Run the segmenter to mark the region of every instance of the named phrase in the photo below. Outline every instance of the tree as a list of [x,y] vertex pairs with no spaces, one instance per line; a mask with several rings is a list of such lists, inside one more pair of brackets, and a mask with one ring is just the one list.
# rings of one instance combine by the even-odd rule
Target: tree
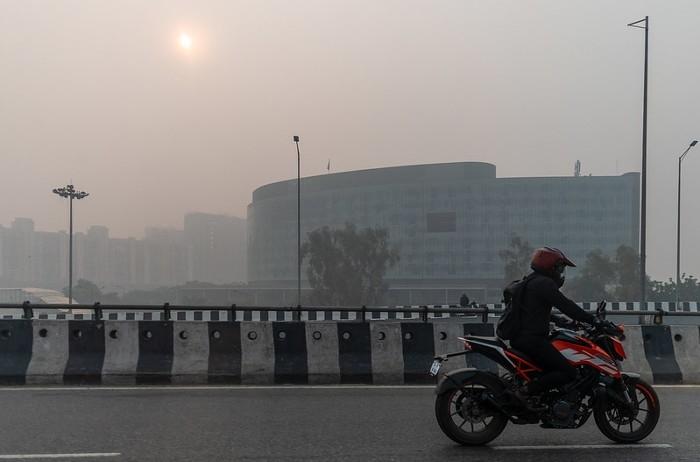
[[[102,298],[102,293],[98,286],[89,280],[83,279],[79,279],[74,287],[73,286],[72,295],[74,300],[81,304],[92,304],[96,302],[100,302]],[[63,289],[63,294],[67,297],[69,292],[67,287]]]
[[506,283],[520,279],[529,271],[529,266],[534,250],[530,244],[516,235],[512,235],[510,243],[510,248],[499,251],[499,256],[504,263],[504,277]]
[[617,285],[614,292],[615,297],[618,301],[639,300],[641,292],[639,283],[640,265],[639,255],[637,251],[631,247],[623,245],[617,248],[615,259],[616,281]]
[[[669,278],[667,282],[655,281],[651,281],[649,285],[649,301],[675,301],[677,296],[676,291],[677,285],[675,280]],[[693,275],[689,276],[684,273],[681,277],[680,286],[680,302],[691,301],[700,301],[700,283]]]
[[578,275],[567,286],[567,292],[574,299],[590,301],[599,300],[607,300],[611,298],[611,292],[609,289],[614,286],[616,277],[616,266],[614,261],[600,250],[594,250],[587,255],[585,263],[581,268]]
[[312,303],[335,306],[340,305],[379,305],[388,287],[384,280],[385,273],[399,261],[398,249],[389,246],[389,232],[385,229],[366,228],[358,231],[354,225],[347,223],[343,229],[331,229],[326,226],[308,233],[307,241],[302,245],[302,258],[309,261],[306,272],[312,289],[311,298]]

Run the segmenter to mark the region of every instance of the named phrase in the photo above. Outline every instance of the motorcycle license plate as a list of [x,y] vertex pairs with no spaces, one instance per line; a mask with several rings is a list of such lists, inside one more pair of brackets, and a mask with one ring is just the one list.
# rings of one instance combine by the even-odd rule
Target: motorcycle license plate
[[437,376],[442,364],[440,360],[434,360],[432,364],[429,372],[431,376]]

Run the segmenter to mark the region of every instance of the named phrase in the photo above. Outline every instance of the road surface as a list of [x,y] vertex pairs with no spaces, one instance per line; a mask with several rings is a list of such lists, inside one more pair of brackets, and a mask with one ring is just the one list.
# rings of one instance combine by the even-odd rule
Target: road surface
[[486,448],[467,448],[456,445],[441,433],[434,418],[432,389],[425,387],[349,387],[239,387],[217,388],[167,387],[99,388],[48,388],[34,387],[0,388],[0,406],[3,416],[0,437],[0,460],[24,460],[40,456],[55,458],[34,460],[137,461],[403,461],[538,461],[560,461],[575,458],[576,462],[597,461],[696,461],[700,459],[700,438],[697,431],[700,418],[700,387],[658,388],[662,406],[662,416],[656,431],[642,445],[630,446],[613,445],[599,433],[592,419],[580,430],[543,430],[536,426],[508,426],[502,436]]

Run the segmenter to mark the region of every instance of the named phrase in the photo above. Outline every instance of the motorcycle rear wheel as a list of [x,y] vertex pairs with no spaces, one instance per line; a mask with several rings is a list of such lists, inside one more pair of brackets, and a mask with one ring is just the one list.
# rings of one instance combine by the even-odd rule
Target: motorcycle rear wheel
[[493,394],[498,392],[490,381],[480,377],[474,377],[462,383],[462,388],[448,391],[437,397],[435,405],[436,418],[441,429],[452,440],[460,444],[468,446],[483,445],[491,441],[501,434],[508,422],[507,417],[483,400],[483,395],[487,393]]
[[652,387],[640,379],[633,378],[627,380],[628,391],[634,404],[632,414],[625,410],[609,399],[597,402],[594,407],[594,418],[599,429],[606,437],[613,441],[623,443],[632,443],[640,441],[645,438],[654,430],[660,415],[660,406],[658,396]]

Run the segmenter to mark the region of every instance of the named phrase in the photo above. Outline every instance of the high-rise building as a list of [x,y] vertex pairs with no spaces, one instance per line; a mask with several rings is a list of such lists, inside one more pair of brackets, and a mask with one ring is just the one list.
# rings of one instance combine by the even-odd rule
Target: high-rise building
[[34,281],[32,268],[36,265],[32,262],[32,253],[34,229],[34,224],[33,220],[26,218],[16,218],[9,228],[4,229],[3,236],[2,272],[4,284],[7,286],[18,287],[30,285]]
[[45,232],[37,231],[33,233],[32,258],[32,284],[49,289],[61,289],[67,286],[68,240],[68,235],[64,232]]
[[153,227],[146,229],[144,241],[145,271],[145,284],[150,287],[173,286],[186,282],[188,273],[187,264],[187,254],[184,244],[183,231],[174,229]]
[[108,271],[108,275],[105,284],[107,290],[112,291],[123,292],[133,288],[139,288],[143,286],[145,271],[145,259],[143,253],[143,241],[132,238],[120,239],[122,238],[113,238],[109,240],[109,246],[106,266]]
[[184,223],[184,236],[189,258],[189,280],[222,284],[246,281],[246,225],[244,219],[231,216],[200,213],[190,213],[185,216]]
[[109,283],[109,267],[111,263],[108,258],[109,252],[110,241],[108,228],[103,226],[90,226],[85,234],[79,233],[75,234],[75,253],[77,265],[74,268],[74,272],[79,278],[89,280],[100,286]]

